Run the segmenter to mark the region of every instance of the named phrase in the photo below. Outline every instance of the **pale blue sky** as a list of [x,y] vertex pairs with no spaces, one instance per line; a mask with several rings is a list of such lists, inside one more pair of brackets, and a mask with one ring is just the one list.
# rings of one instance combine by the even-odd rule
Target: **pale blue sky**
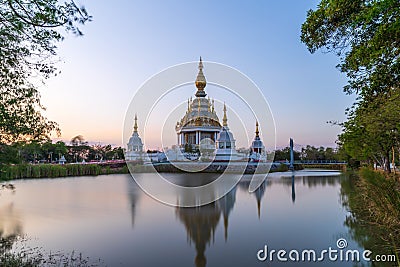
[[[122,146],[122,130],[125,113],[134,93],[149,77],[170,66],[189,61],[196,61],[200,55],[206,60],[222,63],[236,68],[251,78],[265,94],[275,119],[277,142],[278,147],[287,145],[289,137],[293,137],[296,144],[328,145],[333,146],[340,129],[326,124],[328,120],[345,120],[344,111],[354,100],[354,96],[346,96],[341,90],[347,79],[335,67],[340,61],[335,55],[318,52],[312,56],[300,41],[300,28],[305,19],[307,10],[316,7],[318,1],[171,1],[123,1],[85,0],[84,4],[93,17],[93,21],[82,28],[85,36],[80,38],[69,35],[59,48],[61,74],[47,81],[46,87],[41,88],[43,102],[47,109],[47,116],[60,124],[63,140],[70,140],[74,135],[81,134],[89,141],[109,143]],[[157,147],[156,143],[148,145]]]

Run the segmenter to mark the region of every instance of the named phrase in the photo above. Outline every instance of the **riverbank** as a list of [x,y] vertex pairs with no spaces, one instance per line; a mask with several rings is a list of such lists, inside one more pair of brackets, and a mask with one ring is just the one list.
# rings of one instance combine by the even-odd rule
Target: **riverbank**
[[14,235],[5,237],[0,235],[0,266],[13,267],[28,267],[51,266],[78,267],[101,266],[105,266],[100,260],[92,261],[87,257],[83,257],[82,253],[77,253],[73,251],[71,253],[67,254],[60,252],[55,253],[43,251],[40,247],[29,247],[26,243],[26,238]]
[[127,167],[124,163],[123,165],[89,164],[67,164],[63,165],[49,164],[18,164],[16,165],[7,165],[3,166],[0,170],[0,180],[6,181],[16,179],[39,178],[52,178],[74,176],[93,176],[105,174],[111,174],[130,173]]
[[[52,178],[74,176],[93,176],[107,174],[124,174],[129,173],[129,169],[125,163],[121,164],[67,164],[63,165],[49,164],[28,164],[6,165],[1,168],[0,176],[0,180],[5,181],[16,179],[48,178]],[[288,171],[288,167],[284,164],[270,164],[264,163],[254,164],[248,163],[238,164],[236,163],[228,165],[227,163],[220,162],[222,163],[214,163],[210,164],[206,163],[193,163],[193,168],[192,168],[185,162],[185,169],[197,169],[203,165],[206,167],[200,172],[209,173],[223,173],[221,172],[252,174],[256,172],[259,173],[278,172]],[[175,167],[180,163],[174,164],[168,163],[160,163],[141,165],[134,162],[130,163],[131,170],[138,173],[141,172],[166,172],[175,173],[183,172],[182,169]],[[301,169],[300,165],[295,168],[297,169]]]
[[339,170],[345,172],[347,169],[347,165],[345,164],[305,164],[301,166],[308,169],[324,169],[335,170]]
[[[173,163],[167,162],[163,163],[157,163],[153,164],[139,165],[129,166],[132,172],[137,173],[147,173],[151,172],[168,173],[200,172],[203,173],[235,173],[252,174],[256,173],[259,174],[273,172],[284,172],[289,170],[288,166],[284,164],[276,163],[258,163],[236,162],[215,162],[211,163],[207,162],[202,163],[180,162],[175,162]],[[296,170],[302,169],[300,165],[296,166]]]
[[395,254],[397,258],[397,266],[400,266],[400,183],[397,176],[392,174],[390,175],[370,169],[362,168],[358,172],[350,173],[349,180],[342,182],[342,201],[352,214],[346,220],[346,224],[350,227],[353,238],[359,242],[364,248],[369,249],[375,254]]

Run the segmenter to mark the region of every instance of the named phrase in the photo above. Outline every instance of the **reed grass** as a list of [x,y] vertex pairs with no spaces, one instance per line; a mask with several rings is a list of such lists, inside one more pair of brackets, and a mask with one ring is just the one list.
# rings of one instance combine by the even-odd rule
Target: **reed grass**
[[362,168],[360,171],[361,178],[359,182],[359,187],[363,190],[361,195],[366,202],[369,203],[369,216],[378,222],[397,231],[400,239],[400,185],[396,178],[392,176],[366,168]]
[[344,203],[350,210],[352,217],[346,220],[353,232],[355,237],[365,246],[372,249],[374,252],[386,253],[390,252],[396,255],[397,259],[396,266],[400,266],[399,256],[400,252],[400,184],[398,177],[380,172],[367,168],[361,168],[356,175],[350,175],[351,182],[349,186],[342,185],[342,190],[345,196]]
[[118,168],[118,170],[106,171],[102,170],[108,167],[103,168],[96,164],[68,164],[64,165],[44,164],[33,165],[31,164],[19,164],[17,165],[6,165],[1,168],[0,176],[0,180],[8,180],[30,178],[51,178],[73,176],[82,176],[89,175],[87,176],[114,173],[121,173],[118,171],[124,171],[123,168]]

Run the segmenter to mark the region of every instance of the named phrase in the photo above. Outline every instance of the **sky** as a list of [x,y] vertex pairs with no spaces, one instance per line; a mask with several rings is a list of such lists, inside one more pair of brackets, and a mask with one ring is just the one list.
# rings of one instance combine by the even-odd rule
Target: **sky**
[[[268,102],[275,121],[276,147],[286,147],[291,136],[297,145],[334,146],[341,128],[331,125],[326,121],[341,121],[345,119],[344,111],[354,100],[354,96],[345,95],[341,89],[346,83],[346,77],[336,67],[340,60],[335,55],[321,52],[311,54],[300,40],[301,24],[305,21],[307,10],[316,8],[318,1],[206,1],[122,1],[87,0],[78,2],[84,5],[93,17],[93,21],[81,27],[84,37],[69,35],[59,45],[58,53],[60,74],[47,80],[45,85],[40,88],[43,103],[47,108],[45,115],[59,124],[62,132],[60,139],[67,141],[80,133],[87,141],[124,146],[122,135],[125,116],[132,98],[144,82],[154,75],[167,68],[181,63],[197,61],[201,55],[205,63],[204,71],[207,79],[207,61],[222,63],[238,70],[249,77],[259,88]],[[144,145],[148,148],[156,148],[164,145],[154,138]],[[192,96],[197,88],[188,86],[186,98]],[[213,95],[212,87],[206,87],[207,94]],[[143,122],[139,119],[139,130],[141,134]],[[178,105],[171,99],[171,109]],[[197,69],[193,74],[193,82],[197,74]],[[220,120],[223,114],[219,111]]]

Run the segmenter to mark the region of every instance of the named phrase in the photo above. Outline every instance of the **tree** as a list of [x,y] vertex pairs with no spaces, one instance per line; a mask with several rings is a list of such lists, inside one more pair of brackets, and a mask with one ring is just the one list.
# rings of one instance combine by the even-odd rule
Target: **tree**
[[400,122],[399,118],[400,110],[400,90],[397,90],[387,97],[378,96],[372,101],[361,103],[354,109],[349,112],[349,119],[342,124],[344,131],[339,137],[339,145],[343,147],[348,154],[354,158],[368,161],[369,160],[379,164],[388,172],[390,172],[390,166],[389,161],[392,148],[399,147],[400,135]]
[[339,145],[352,160],[362,160],[379,162],[387,172],[390,172],[389,157],[390,149],[398,148],[400,113],[399,105],[400,75],[400,0],[378,0],[374,1],[360,0],[349,1],[339,0],[321,0],[316,10],[308,11],[306,22],[302,26],[301,40],[305,43],[312,54],[318,49],[325,48],[329,52],[334,52],[340,57],[341,63],[337,66],[348,76],[348,84],[343,88],[347,94],[356,93],[358,97],[356,102],[348,111],[347,121],[338,125],[342,126],[343,132],[339,137]]
[[59,133],[58,125],[41,114],[44,109],[40,101],[40,96],[37,87],[44,79],[57,74],[56,61],[56,43],[63,40],[61,29],[77,35],[83,35],[77,25],[83,24],[91,19],[85,8],[79,7],[72,1],[61,3],[56,0],[0,0],[0,142],[11,142],[25,140],[40,140],[47,139],[52,131]]
[[68,148],[67,160],[71,162],[76,162],[84,160],[88,160],[88,158],[90,154],[90,148],[88,144],[84,139],[82,135],[77,135],[71,139],[71,144]]
[[88,144],[88,142],[84,141],[84,137],[82,135],[78,135],[74,137],[71,140],[71,145],[74,146],[84,146]]
[[[280,149],[275,151],[274,159],[275,161],[290,160],[290,147],[286,147],[282,149]],[[293,150],[294,160],[300,160],[300,153],[301,152]]]
[[321,48],[325,48],[330,52],[334,52],[342,58],[339,67],[342,72],[346,73],[349,80],[343,91],[347,93],[358,93],[366,100],[378,94],[387,92],[400,87],[400,19],[400,0],[379,0],[375,1],[361,0],[344,1],[340,0],[321,0],[317,10],[308,10],[306,22],[302,26],[301,39],[312,53]]

